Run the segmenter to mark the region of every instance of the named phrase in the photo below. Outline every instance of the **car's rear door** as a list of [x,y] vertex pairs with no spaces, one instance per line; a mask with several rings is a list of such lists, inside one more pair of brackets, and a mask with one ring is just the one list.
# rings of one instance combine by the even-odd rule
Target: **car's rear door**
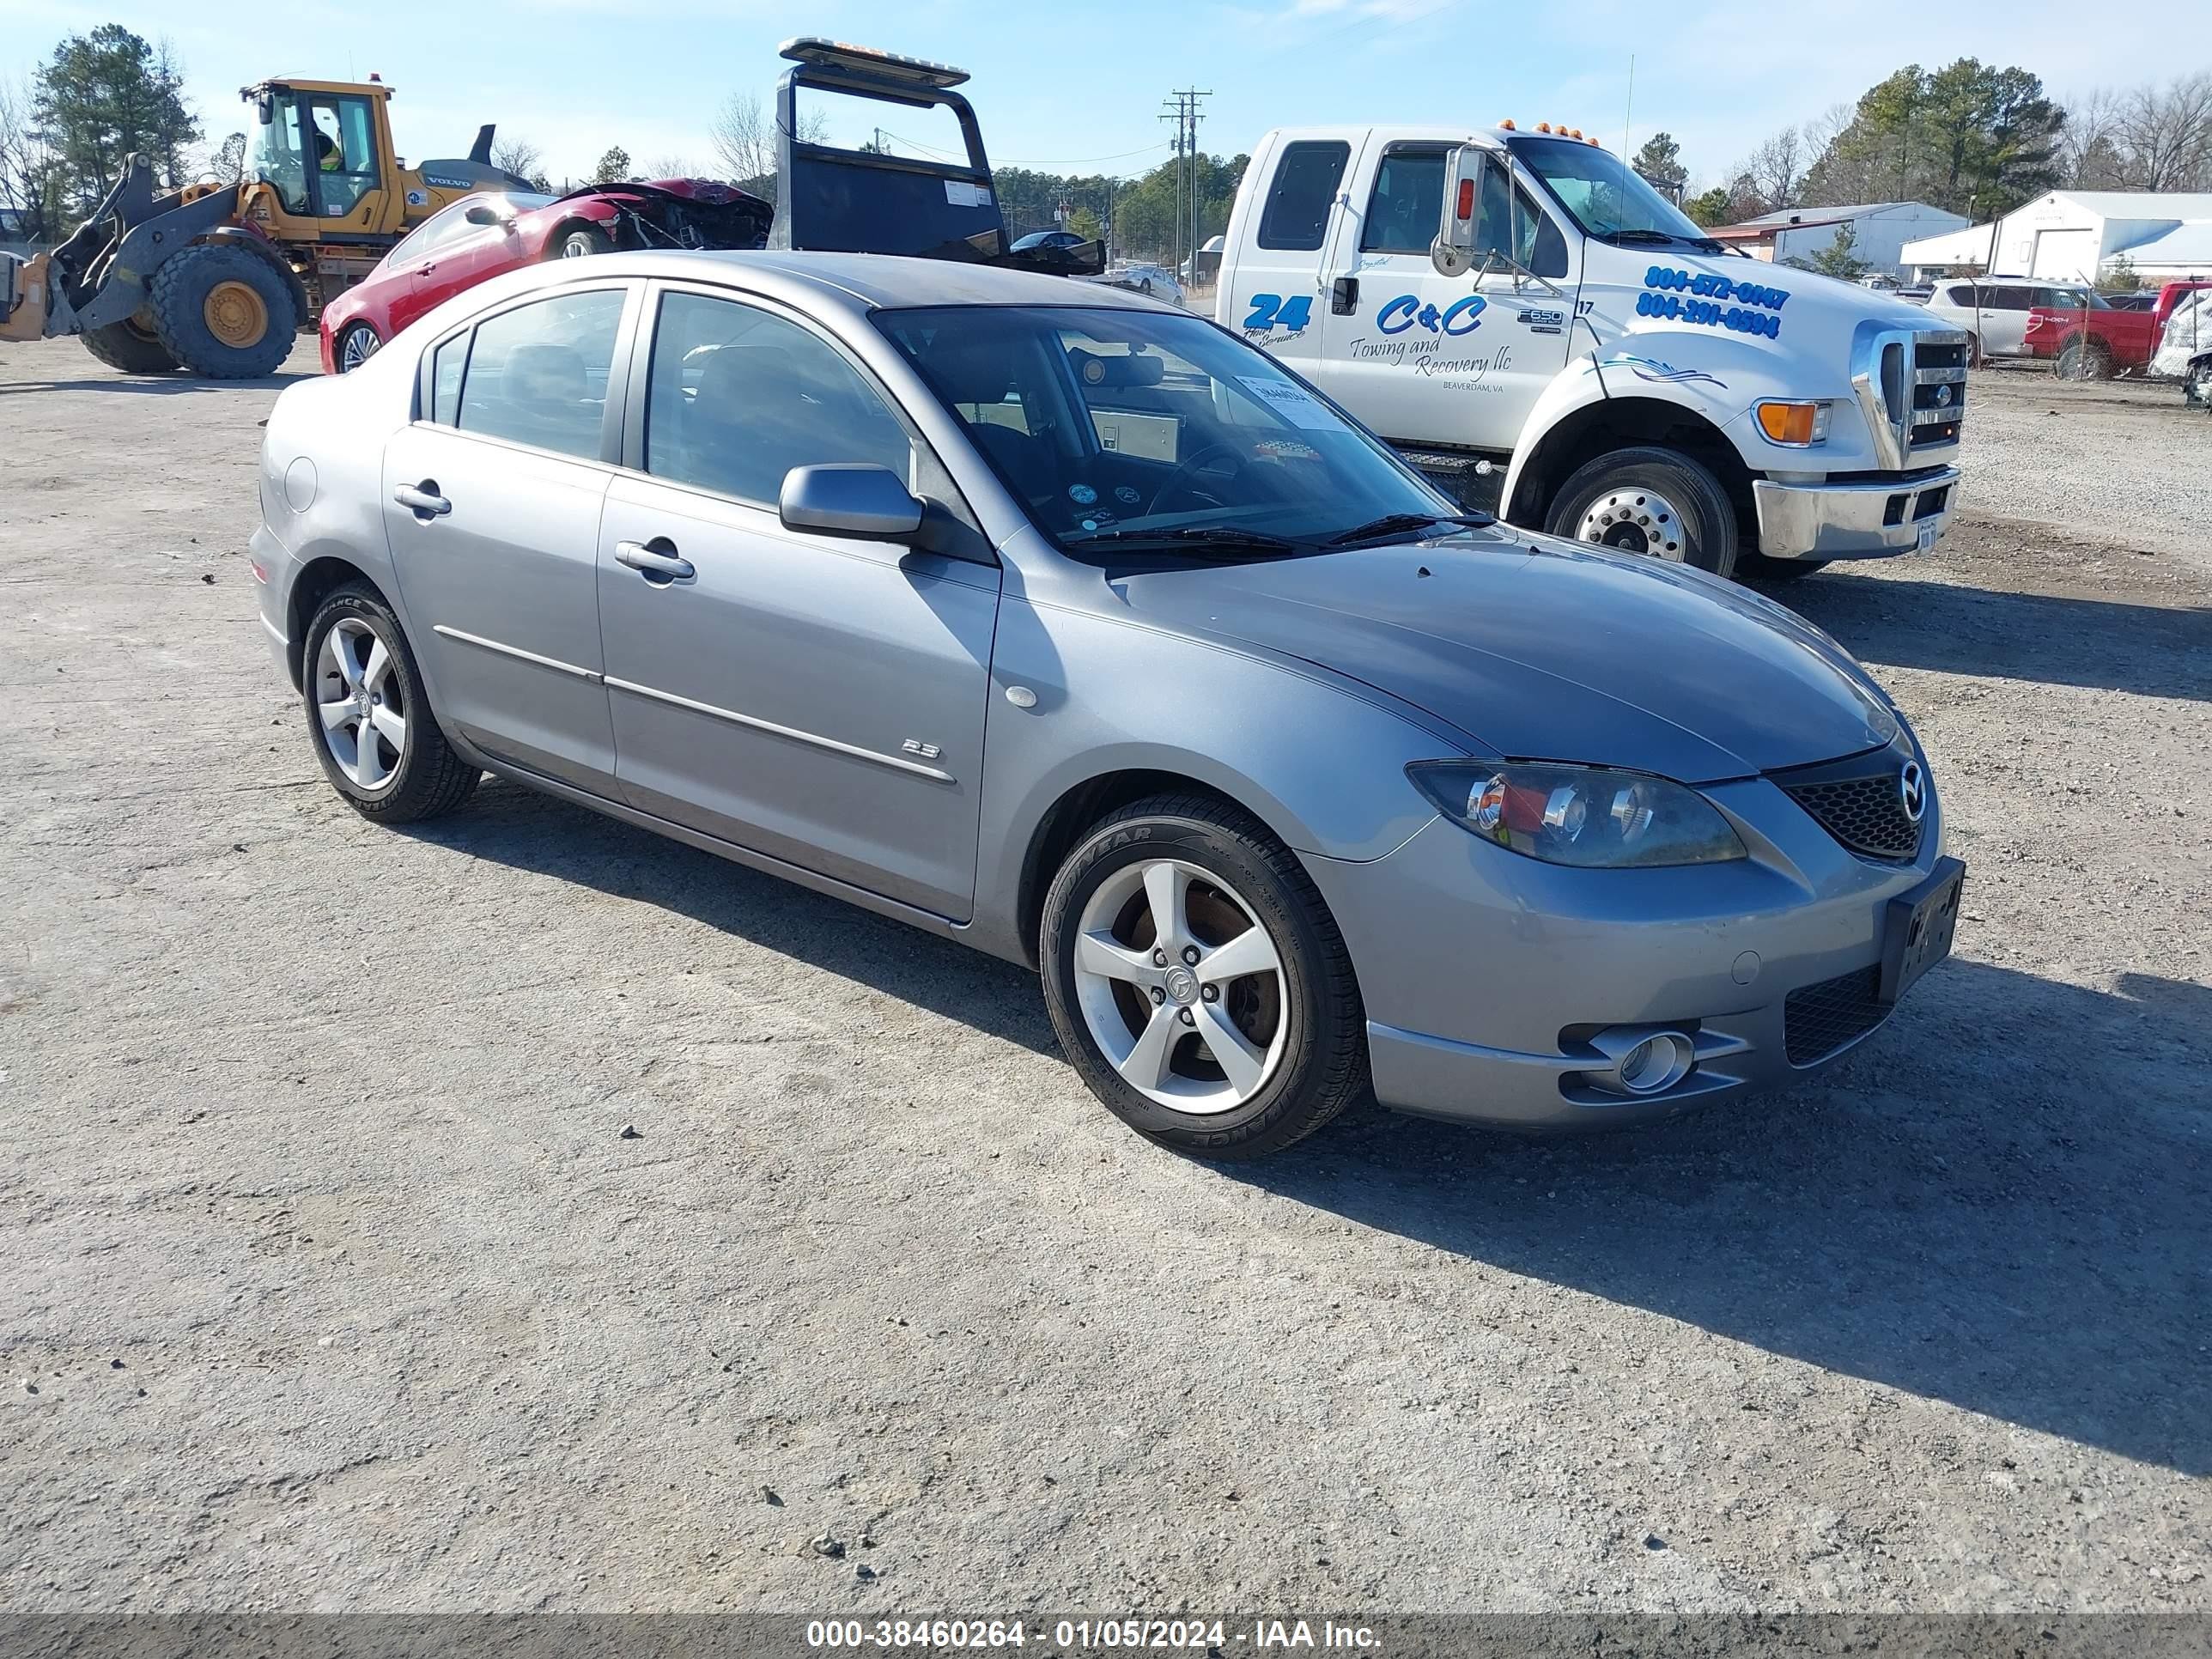
[[637,808],[801,867],[957,921],[972,914],[988,668],[1000,589],[999,567],[878,544],[790,531],[775,507],[788,469],[818,463],[877,463],[896,470],[918,493],[958,504],[934,457],[872,376],[810,320],[719,291],[671,285],[657,289],[633,360],[626,467],[609,489],[599,533],[599,605],[620,787]]
[[614,745],[602,667],[595,571],[600,513],[619,447],[626,311],[641,302],[641,284],[617,280],[587,283],[514,302],[444,337],[424,354],[416,420],[390,440],[385,454],[383,509],[412,642],[442,715],[487,753],[586,788],[613,793]]

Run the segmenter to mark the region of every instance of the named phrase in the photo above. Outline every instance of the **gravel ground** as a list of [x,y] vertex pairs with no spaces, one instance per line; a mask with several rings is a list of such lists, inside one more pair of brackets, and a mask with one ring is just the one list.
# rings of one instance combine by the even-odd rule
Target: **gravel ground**
[[370,827],[326,788],[256,624],[246,562],[258,427],[276,388],[125,380],[61,342],[0,355],[0,1607],[195,1608],[1388,1609],[2210,1609],[2212,936],[2212,572],[2199,489],[2212,426],[2164,395],[1981,376],[1966,500],[1970,516],[1935,554],[1776,590],[1877,667],[1933,747],[1971,877],[1959,956],[1820,1085],[1647,1133],[1532,1143],[1369,1112],[1261,1166],[1218,1170],[1158,1152],[1112,1123],[1058,1060],[1033,981],[1006,966],[498,782],[463,814],[411,835]]

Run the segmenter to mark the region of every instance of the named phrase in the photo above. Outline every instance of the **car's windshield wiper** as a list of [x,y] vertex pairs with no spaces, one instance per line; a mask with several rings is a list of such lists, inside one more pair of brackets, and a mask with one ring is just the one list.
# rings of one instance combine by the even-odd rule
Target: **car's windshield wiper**
[[1493,516],[1486,514],[1443,514],[1394,512],[1328,538],[1322,545],[1331,549],[1346,548],[1364,541],[1399,536],[1434,525],[1444,524],[1469,528],[1489,526],[1496,522]]
[[1671,246],[1678,243],[1685,244],[1706,252],[1719,252],[1723,251],[1720,242],[1708,237],[1689,236],[1651,228],[1624,228],[1597,234],[1597,239],[1614,245],[1655,246]]
[[1143,548],[1169,550],[1202,549],[1225,551],[1238,549],[1267,555],[1292,554],[1309,550],[1309,545],[1264,532],[1214,526],[1176,527],[1153,531],[1130,529],[1097,532],[1064,538],[1069,545],[1112,544],[1122,548]]

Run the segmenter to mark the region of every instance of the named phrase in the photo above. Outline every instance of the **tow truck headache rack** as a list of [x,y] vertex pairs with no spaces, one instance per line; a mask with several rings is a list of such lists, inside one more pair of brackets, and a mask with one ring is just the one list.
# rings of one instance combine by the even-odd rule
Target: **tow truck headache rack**
[[[779,167],[771,248],[916,256],[1015,267],[1066,276],[1097,276],[1105,269],[1104,246],[1096,240],[1069,249],[1012,249],[976,118],[968,100],[952,89],[969,79],[966,72],[948,65],[812,37],[785,41],[780,54],[794,64],[779,82],[776,103]],[[799,140],[798,94],[801,88],[916,108],[946,107],[959,123],[966,162],[902,156]]]

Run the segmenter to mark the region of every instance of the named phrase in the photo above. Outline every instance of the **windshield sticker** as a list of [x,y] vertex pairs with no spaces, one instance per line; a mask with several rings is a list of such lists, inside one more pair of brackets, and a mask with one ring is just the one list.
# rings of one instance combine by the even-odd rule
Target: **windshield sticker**
[[[1778,338],[1782,321],[1778,314],[1790,296],[1785,292],[1709,273],[1695,275],[1681,270],[1654,265],[1647,269],[1644,291],[1638,295],[1636,309],[1638,315],[1681,321],[1770,338]],[[1741,304],[1725,307],[1717,301],[1734,299]],[[1682,299],[1685,290],[1694,296],[1709,296]]]
[[1134,506],[1139,504],[1141,499],[1141,492],[1133,486],[1123,484],[1115,486],[1113,492],[1116,500],[1127,506]]
[[1725,382],[1703,371],[1692,368],[1680,368],[1661,361],[1627,354],[1620,354],[1603,360],[1600,367],[1626,367],[1638,378],[1651,383],[1681,385],[1705,382],[1725,390]]
[[1238,379],[1259,403],[1297,427],[1307,429],[1334,429],[1339,424],[1337,417],[1302,388],[1291,383],[1266,376],[1242,375]]
[[1079,507],[1088,507],[1093,505],[1097,500],[1097,489],[1087,484],[1079,483],[1068,486],[1067,493],[1071,501]]

